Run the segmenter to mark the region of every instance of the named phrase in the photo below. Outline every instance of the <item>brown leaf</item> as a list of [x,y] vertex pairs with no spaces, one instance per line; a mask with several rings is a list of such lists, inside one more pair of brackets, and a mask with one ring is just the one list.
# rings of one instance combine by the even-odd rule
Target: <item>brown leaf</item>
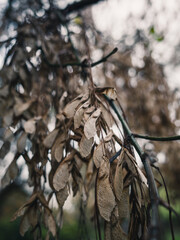
[[115,175],[114,180],[114,191],[117,199],[120,201],[123,189],[123,175],[122,162],[124,155],[124,151],[121,151],[121,153],[118,159],[118,163],[117,163]]
[[86,122],[84,126],[84,133],[87,139],[89,139],[95,136],[96,134],[96,122],[101,113],[101,112],[100,108],[96,110],[89,118]]
[[0,159],[4,159],[4,158],[8,152],[9,152],[10,148],[11,145],[9,141],[5,141],[1,147],[0,152]]
[[97,202],[100,214],[106,221],[110,221],[111,214],[114,208],[116,203],[115,202],[115,198],[109,181],[109,177],[108,176],[104,178],[98,178],[97,183]]
[[29,108],[34,100],[32,99],[31,99],[25,103],[22,103],[21,99],[20,101],[16,101],[18,102],[14,105],[14,110],[15,116],[19,116],[25,111]]
[[123,189],[120,201],[118,203],[118,209],[120,221],[121,220],[125,219],[123,218],[128,218],[129,214],[129,187],[128,187],[124,189]]
[[22,153],[24,151],[26,144],[27,137],[27,133],[23,132],[19,138],[18,139],[17,144],[17,148],[18,152]]
[[22,220],[21,218],[20,229],[20,235],[23,236],[25,236],[23,235],[27,232],[31,225],[29,220],[28,213],[27,211],[23,216]]
[[34,119],[31,119],[27,121],[24,123],[24,128],[25,132],[30,134],[34,134],[36,130],[35,123],[36,123]]
[[63,152],[64,142],[66,138],[66,133],[61,133],[56,139],[53,145],[51,152],[52,159],[57,161],[59,162],[61,161],[63,156]]
[[86,157],[91,153],[92,145],[93,147],[94,138],[87,139],[85,136],[86,135],[83,135],[80,142],[79,147],[79,151],[82,157]]
[[67,184],[64,188],[57,192],[56,193],[57,202],[58,202],[60,208],[63,207],[64,204],[69,194],[68,187],[68,186]]
[[104,139],[105,143],[106,142],[112,141],[111,140],[113,136],[113,132],[114,131],[110,130]]
[[114,121],[113,120],[112,116],[110,112],[110,110],[108,110],[108,108],[103,105],[101,105],[100,109],[101,107],[102,116],[104,120],[104,122],[105,120],[109,128],[111,128],[113,124]]
[[104,156],[103,156],[100,166],[99,170],[99,174],[98,177],[100,178],[104,178],[109,177],[110,164],[108,158]]
[[4,125],[9,127],[12,123],[13,121],[13,110],[11,109],[9,110],[8,111],[3,117],[3,119]]
[[60,129],[55,129],[47,135],[43,142],[43,143],[46,148],[51,148],[58,134],[59,130]]
[[56,191],[59,191],[65,187],[69,179],[69,174],[70,176],[69,170],[69,166],[67,162],[62,162],[57,169],[54,175],[53,180],[53,185]]
[[94,164],[92,159],[90,159],[87,167],[86,174],[86,183],[88,187],[89,187],[89,186],[91,182],[94,171]]
[[64,143],[60,143],[60,144],[56,146],[55,153],[54,152],[55,159],[58,161],[56,162],[60,162],[62,160],[63,154]]
[[77,98],[79,99],[76,99],[66,105],[63,111],[64,115],[68,118],[72,118],[74,116],[76,108],[77,108],[81,101],[81,98]]
[[0,97],[7,97],[9,93],[9,85],[5,85],[4,87],[0,88]]
[[89,106],[90,102],[91,101],[87,101],[79,107],[75,113],[74,118],[74,129],[76,129],[80,127],[82,119],[83,119],[83,115],[86,108]]
[[47,227],[54,237],[56,236],[56,223],[54,218],[51,212],[48,208],[45,208],[44,211],[44,218],[46,227]]
[[2,188],[6,187],[11,181],[12,180],[13,180],[17,177],[19,169],[18,171],[18,167],[16,163],[16,159],[14,159],[11,163],[6,171],[6,172],[1,181]]
[[103,159],[104,154],[105,156],[105,151],[103,143],[100,143],[95,150],[93,156],[93,160],[96,167],[97,168],[99,168]]
[[23,215],[28,206],[32,204],[36,199],[37,198],[37,194],[35,192],[26,203],[17,210],[11,219],[11,221],[13,221],[17,218]]
[[7,128],[4,133],[4,140],[7,141],[11,141],[13,136],[13,133],[11,129],[9,128]]

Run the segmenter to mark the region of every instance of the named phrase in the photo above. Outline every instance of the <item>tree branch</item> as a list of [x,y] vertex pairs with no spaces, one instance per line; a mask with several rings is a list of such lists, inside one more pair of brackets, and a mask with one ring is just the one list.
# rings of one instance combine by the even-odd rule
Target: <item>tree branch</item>
[[136,138],[138,138],[145,139],[155,141],[173,141],[180,140],[180,135],[173,136],[167,137],[158,137],[145,135],[135,134],[133,132],[133,136]]
[[110,100],[105,94],[104,96],[105,98],[109,103],[112,108],[116,114],[122,125],[128,137],[130,142],[134,147],[139,155],[144,166],[145,172],[146,172],[149,189],[149,193],[151,204],[152,215],[151,220],[150,230],[149,232],[150,236],[150,240],[158,240],[159,238],[159,216],[158,212],[159,196],[153,173],[151,167],[150,163],[151,161],[151,157],[143,152],[140,147],[130,129],[125,120],[121,114],[118,110],[113,100]]
[[63,15],[66,15],[76,11],[80,11],[80,10],[84,9],[84,8],[97,3],[101,1],[104,1],[102,0],[84,0],[77,2],[73,2],[72,4],[68,4],[67,7],[62,10]]
[[118,51],[118,48],[114,48],[111,52],[99,60],[90,64],[90,67],[89,65],[85,63],[85,61],[79,63],[77,62],[67,63],[60,65],[62,64],[54,64],[50,63],[45,54],[42,48],[40,47],[38,48],[41,50],[43,58],[44,58],[46,64],[50,66],[51,67],[55,67],[55,68],[59,67],[63,67],[64,68],[68,66],[77,66],[85,68],[93,67],[97,65],[107,61],[107,59]]

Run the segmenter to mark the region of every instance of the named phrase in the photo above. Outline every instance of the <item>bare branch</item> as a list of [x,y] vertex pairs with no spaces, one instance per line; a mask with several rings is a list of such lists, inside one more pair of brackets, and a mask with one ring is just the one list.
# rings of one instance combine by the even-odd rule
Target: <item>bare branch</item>
[[173,136],[167,137],[157,137],[145,135],[135,134],[133,132],[133,136],[136,138],[138,138],[145,139],[155,141],[173,141],[180,140],[180,135]]
[[83,9],[84,9],[84,8],[97,3],[101,1],[104,1],[102,0],[83,0],[78,2],[74,2],[71,4],[67,5],[67,7],[61,11],[63,12],[62,13],[65,15],[69,14],[73,12],[79,11]]

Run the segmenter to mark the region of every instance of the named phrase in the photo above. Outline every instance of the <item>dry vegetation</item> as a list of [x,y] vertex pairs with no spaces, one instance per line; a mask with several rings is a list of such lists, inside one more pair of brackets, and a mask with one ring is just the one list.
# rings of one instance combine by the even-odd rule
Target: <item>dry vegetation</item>
[[[157,207],[160,199],[149,197],[148,183],[150,184],[147,171],[140,169],[135,158],[134,149],[132,139],[112,106],[112,102],[116,102],[116,106],[125,123],[125,118],[133,131],[159,136],[168,136],[176,134],[176,127],[170,116],[171,107],[176,100],[176,94],[170,91],[164,79],[162,68],[154,62],[144,44],[147,55],[144,59],[144,67],[140,68],[133,65],[131,59],[132,49],[124,52],[118,52],[102,40],[102,35],[95,30],[89,11],[77,12],[90,1],[79,4],[70,5],[63,9],[58,8],[52,0],[45,4],[41,1],[24,1],[23,5],[18,1],[10,1],[7,9],[3,14],[0,32],[10,36],[0,43],[1,48],[6,49],[3,67],[0,72],[0,108],[3,130],[3,144],[0,151],[0,158],[4,158],[12,145],[16,145],[14,157],[2,179],[2,187],[6,186],[16,179],[19,173],[17,161],[21,155],[29,169],[28,183],[33,189],[31,198],[15,213],[13,220],[21,216],[20,232],[22,236],[31,227],[35,239],[41,239],[41,226],[48,228],[47,239],[51,233],[56,239],[57,229],[62,223],[56,221],[49,206],[50,199],[55,195],[59,206],[59,210],[62,217],[63,205],[71,191],[74,196],[80,193],[84,207],[87,203],[88,197],[91,191],[95,192],[93,202],[92,216],[101,239],[99,223],[99,214],[105,221],[105,240],[140,239],[158,239],[158,232],[152,224],[152,220],[150,216],[151,206]],[[179,150],[178,142],[173,145],[150,144],[158,152],[162,151],[171,162],[176,161]],[[178,161],[174,168],[172,162],[170,166],[171,176],[170,181],[174,189],[178,189],[176,182],[179,175],[173,172],[179,172],[180,165]],[[91,61],[91,54],[97,49],[102,49],[104,58]],[[152,147],[149,154],[148,149],[142,150],[140,157],[150,165],[149,160],[143,158],[144,151],[153,160]],[[179,106],[175,105],[175,120],[180,115]],[[53,119],[55,123],[54,130],[49,131]],[[11,27],[15,29],[11,37]],[[47,182],[51,190],[47,192]],[[178,197],[180,191],[174,191]]]

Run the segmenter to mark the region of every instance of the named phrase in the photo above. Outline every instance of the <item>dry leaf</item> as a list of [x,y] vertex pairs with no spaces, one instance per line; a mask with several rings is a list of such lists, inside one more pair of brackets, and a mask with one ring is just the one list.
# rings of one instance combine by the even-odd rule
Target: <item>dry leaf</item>
[[13,111],[11,108],[3,117],[3,119],[4,125],[8,127],[12,124],[13,120]]
[[120,220],[124,220],[122,219],[130,217],[129,216],[129,187],[128,187],[124,189],[123,189],[120,201],[118,203],[118,208],[119,216]]
[[96,134],[96,122],[101,113],[101,112],[100,108],[96,110],[89,118],[86,122],[84,126],[84,133],[87,139],[89,139],[95,136]]
[[34,119],[31,119],[27,121],[24,123],[24,129],[26,133],[34,134],[36,130],[35,123],[36,123]]
[[11,129],[9,128],[7,128],[4,133],[4,140],[7,141],[11,141],[13,136],[13,133]]
[[80,142],[79,147],[79,151],[82,157],[87,157],[91,152],[91,151],[93,144],[94,138],[87,139],[85,136],[86,135],[83,135]]
[[10,151],[10,147],[11,145],[9,141],[6,141],[6,143],[5,141],[1,147],[0,152],[0,159],[4,159],[4,158],[9,151]]
[[54,237],[56,236],[56,223],[54,218],[51,212],[48,208],[45,208],[44,211],[44,218],[46,227],[47,227]]
[[107,157],[103,156],[100,164],[99,172],[98,177],[100,178],[104,178],[109,177],[110,163]]
[[13,221],[17,218],[23,215],[28,206],[32,204],[36,199],[37,198],[37,194],[35,194],[37,193],[33,194],[27,202],[17,210],[11,219],[11,221]]
[[20,228],[19,232],[20,230],[20,235],[23,236],[25,236],[23,235],[27,232],[31,225],[29,220],[28,213],[27,211],[23,216],[23,219],[22,217],[20,225]]
[[61,133],[56,139],[51,150],[51,155],[53,160],[55,160],[59,162],[61,161],[63,156],[63,152],[64,142],[66,138],[66,133]]
[[106,221],[110,221],[111,214],[114,208],[116,203],[115,202],[115,198],[112,189],[110,185],[109,179],[107,176],[106,178],[102,178],[98,179],[97,184],[97,201],[98,207],[100,214]]
[[7,97],[9,93],[9,85],[5,85],[4,87],[0,88],[0,97]]
[[104,143],[100,143],[95,150],[93,156],[93,160],[96,167],[97,168],[99,168],[101,164],[102,159],[103,161],[103,157],[105,154],[105,150],[103,144]]
[[79,107],[75,113],[74,118],[74,129],[76,129],[80,127],[82,119],[83,119],[83,115],[86,108],[89,106],[90,102],[89,100],[87,101]]
[[100,106],[101,110],[103,119],[105,120],[109,128],[111,128],[113,124],[114,121],[113,120],[110,110],[108,111],[105,107],[105,106],[101,104],[101,108]]
[[55,129],[47,135],[43,142],[43,143],[46,148],[51,148],[58,134],[59,130],[60,129]]
[[53,185],[56,191],[59,191],[65,187],[68,181],[70,173],[69,172],[69,167],[67,162],[62,162],[57,169],[54,175],[53,180]]
[[11,163],[6,171],[6,172],[1,181],[2,188],[6,187],[11,181],[12,180],[13,180],[17,177],[18,173],[18,167],[16,163],[16,159],[14,159]]
[[73,101],[66,105],[63,111],[64,115],[68,118],[72,118],[74,116],[76,108],[77,108],[81,101],[81,97],[80,99],[73,100]]
[[25,103],[19,102],[16,103],[14,107],[14,110],[15,116],[19,116],[30,107],[33,101],[31,98],[30,100]]
[[23,132],[19,138],[18,139],[17,144],[17,148],[18,152],[22,153],[24,151],[26,144],[27,137],[27,133]]
[[68,186],[67,184],[64,188],[57,192],[56,193],[57,202],[58,202],[60,208],[63,207],[64,204],[69,194],[68,187]]
[[122,165],[118,166],[117,164],[116,171],[114,181],[114,188],[115,194],[118,200],[120,201],[122,193],[123,187],[123,176]]
[[105,143],[106,142],[112,141],[111,140],[113,136],[113,132],[114,131],[110,130],[104,139]]

